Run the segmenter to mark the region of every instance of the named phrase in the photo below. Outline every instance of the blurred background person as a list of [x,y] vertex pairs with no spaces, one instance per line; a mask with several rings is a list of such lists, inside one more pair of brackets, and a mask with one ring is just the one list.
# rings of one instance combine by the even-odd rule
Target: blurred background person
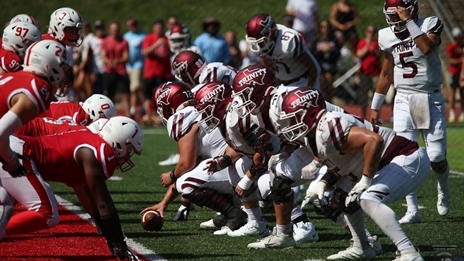
[[200,49],[203,54],[203,56],[207,63],[220,62],[228,64],[231,58],[229,50],[229,46],[225,39],[222,35],[218,34],[221,26],[219,20],[213,17],[208,17],[203,21],[202,25],[203,33],[201,34],[195,39],[194,44]]
[[169,17],[166,24],[166,29],[167,29],[165,33],[166,38],[167,36],[168,38],[171,33],[171,30],[174,25],[178,25],[179,23],[178,18],[175,16],[169,16]]
[[228,64],[229,65],[237,69],[238,71],[241,67],[242,65],[242,54],[240,50],[239,46],[237,42],[237,38],[236,34],[233,30],[229,30],[225,33],[224,37],[229,47],[230,56],[231,56],[230,60]]
[[74,71],[75,79],[73,87],[75,93],[74,97],[74,101],[79,102],[83,101],[92,95],[92,84],[91,77],[92,73],[91,52],[89,52],[89,41],[94,35],[91,29],[91,25],[89,22],[85,22],[83,28],[82,33],[84,37],[82,44],[78,47],[74,47],[74,62],[75,60]]
[[316,0],[288,0],[286,7],[286,14],[294,17],[293,24],[292,26],[286,26],[294,29],[302,34],[308,47],[311,51],[315,43],[317,26],[319,23],[319,19],[318,6]]
[[127,74],[126,65],[125,65],[129,58],[129,50],[128,43],[122,36],[119,22],[111,22],[109,29],[109,35],[105,38],[101,44],[101,56],[104,63],[104,89],[105,95],[111,99],[116,105],[116,98],[121,101],[122,109],[125,116],[130,117],[130,107],[129,94],[130,96],[129,78]]
[[340,0],[333,4],[330,11],[329,20],[332,26],[337,30],[343,33],[344,36],[349,45],[350,50],[354,55],[356,52],[357,43],[358,39],[358,35],[356,30],[356,26],[360,21],[360,19],[357,7],[348,0]]
[[357,100],[358,104],[362,106],[362,113],[361,115],[364,119],[366,116],[366,110],[369,100],[370,100],[375,89],[375,86],[381,71],[381,54],[380,50],[378,46],[378,38],[377,29],[371,25],[366,28],[366,37],[362,39],[358,42],[356,56],[360,61],[361,67],[358,75],[359,75],[360,88],[358,91]]
[[150,101],[153,95],[154,90],[161,84],[168,81],[172,78],[170,60],[170,49],[167,37],[165,36],[164,27],[164,21],[157,19],[152,26],[152,32],[145,37],[142,44],[142,52],[145,58],[144,71],[144,78],[143,87],[144,101],[143,105],[146,113],[142,119],[143,123],[154,125],[160,125],[161,121],[157,115],[149,107]]
[[101,50],[101,45],[103,41],[106,36],[104,23],[100,20],[96,20],[94,24],[94,28],[95,36],[89,39],[89,53],[91,61],[92,75],[91,81],[92,83],[92,94],[104,94],[104,75],[105,69],[103,60],[100,54]]
[[130,84],[130,114],[132,118],[135,118],[136,110],[141,111],[141,100],[140,96],[142,78],[144,62],[145,58],[142,53],[142,44],[146,34],[143,31],[139,30],[138,23],[137,19],[131,18],[126,23],[128,30],[123,36],[128,43],[129,47],[129,59],[126,65],[127,72],[129,76]]
[[463,33],[461,29],[456,27],[457,28],[453,28],[452,33],[454,40],[447,45],[446,51],[449,67],[448,65],[448,69],[450,76],[450,90],[448,99],[449,105],[449,113],[448,122],[454,122],[456,119],[455,115],[456,95],[456,90],[459,90],[460,98],[460,115],[458,118],[458,122],[464,122],[464,72],[462,68],[462,59],[464,59],[463,53],[464,43],[464,37]]
[[319,63],[321,67],[321,78],[320,76],[321,91],[326,101],[331,102],[334,94],[334,89],[331,84],[333,83],[337,74],[337,61],[340,56],[340,47],[337,41],[334,36],[332,29],[328,21],[324,20],[320,22],[317,37],[315,43],[313,54],[316,59]]

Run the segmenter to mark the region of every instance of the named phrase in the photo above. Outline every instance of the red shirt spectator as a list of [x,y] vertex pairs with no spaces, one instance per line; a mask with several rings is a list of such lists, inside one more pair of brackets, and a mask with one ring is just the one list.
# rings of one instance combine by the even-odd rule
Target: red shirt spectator
[[449,62],[449,70],[450,74],[455,75],[459,74],[461,72],[462,62],[463,52],[463,48],[462,43],[459,43],[455,41],[454,42],[450,42],[447,47],[446,52],[449,60],[454,59],[457,61],[455,63],[451,62]]
[[[367,51],[364,57],[360,57],[361,65],[361,70],[360,68],[361,73],[371,76],[377,76],[380,74],[381,70],[381,65],[380,52],[378,46],[378,41],[376,40],[371,40],[367,49]],[[362,39],[358,42],[357,49],[358,53],[360,52],[358,51],[365,49],[368,41],[366,39]]]
[[163,33],[162,24],[156,22],[153,26],[153,33],[147,35],[144,40],[142,44],[142,50],[145,55],[145,59],[144,78],[148,79],[153,78],[158,78],[171,79],[170,51],[168,43],[168,40]]
[[126,55],[129,51],[128,43],[125,39],[121,37],[117,38],[109,36],[103,40],[101,46],[101,50],[105,50],[106,56],[110,61],[114,61],[115,62],[105,63],[104,68],[104,73],[110,73],[114,72],[120,75],[127,74],[125,63],[120,63],[116,61],[121,59],[126,52]]

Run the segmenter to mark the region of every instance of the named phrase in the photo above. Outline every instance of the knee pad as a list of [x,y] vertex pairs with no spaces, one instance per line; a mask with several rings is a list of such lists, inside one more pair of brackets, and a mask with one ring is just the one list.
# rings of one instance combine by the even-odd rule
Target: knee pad
[[446,172],[448,165],[448,163],[446,159],[439,162],[435,162],[431,161],[431,167],[434,172],[437,173],[441,174]]
[[287,178],[278,176],[276,176],[272,179],[271,184],[271,197],[274,202],[277,203],[292,202],[294,193],[292,189],[292,185],[293,181]]

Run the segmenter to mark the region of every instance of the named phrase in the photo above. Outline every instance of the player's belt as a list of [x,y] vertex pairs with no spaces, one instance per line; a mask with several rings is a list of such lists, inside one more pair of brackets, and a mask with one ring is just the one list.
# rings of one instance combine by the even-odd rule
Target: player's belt
[[281,84],[286,85],[288,85],[301,79],[302,78],[307,78],[309,76],[309,72],[307,69],[306,72],[303,74],[299,76],[289,80],[281,80]]

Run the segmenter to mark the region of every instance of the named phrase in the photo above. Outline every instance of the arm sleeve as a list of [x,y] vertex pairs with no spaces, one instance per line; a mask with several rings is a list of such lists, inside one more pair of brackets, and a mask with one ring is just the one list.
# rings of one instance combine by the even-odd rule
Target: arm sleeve
[[0,143],[3,148],[0,151],[0,158],[4,160],[7,163],[16,158],[16,154],[12,151],[9,145],[9,136],[22,126],[22,123],[18,116],[12,111],[8,111],[0,120]]

